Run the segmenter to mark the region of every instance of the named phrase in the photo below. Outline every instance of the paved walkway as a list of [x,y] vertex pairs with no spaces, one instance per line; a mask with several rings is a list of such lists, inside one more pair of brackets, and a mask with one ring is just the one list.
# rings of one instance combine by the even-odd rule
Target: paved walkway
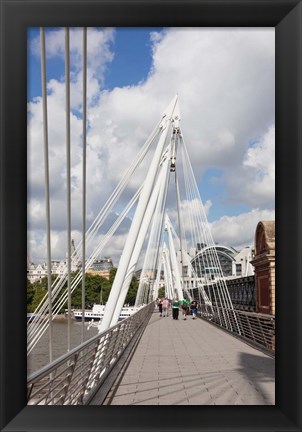
[[117,405],[275,405],[275,362],[273,358],[250,346],[207,322],[189,317],[185,322],[181,318],[176,321],[169,316],[160,318],[157,311],[152,316],[148,325],[129,364],[117,386],[112,388],[104,404]]

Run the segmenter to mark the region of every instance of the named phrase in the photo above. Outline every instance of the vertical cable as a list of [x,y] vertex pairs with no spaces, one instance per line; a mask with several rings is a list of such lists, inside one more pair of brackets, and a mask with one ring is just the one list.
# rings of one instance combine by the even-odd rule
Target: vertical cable
[[183,289],[184,293],[185,291],[185,286],[183,270],[184,270],[184,265],[183,246],[182,242],[183,234],[181,221],[180,210],[180,199],[179,188],[177,172],[177,167],[175,170],[175,186],[176,192],[177,212],[178,224],[179,232],[179,236],[180,254],[181,266],[180,264],[181,271],[181,275],[180,273]]
[[41,72],[42,90],[43,112],[43,121],[44,143],[44,159],[45,181],[45,193],[46,215],[47,246],[47,258],[48,280],[48,310],[49,332],[49,361],[52,362],[52,307],[51,284],[51,250],[50,227],[50,205],[49,182],[49,169],[48,146],[48,132],[47,109],[47,102],[46,79],[46,65],[45,42],[45,32],[43,26],[40,29],[41,55]]
[[82,343],[84,340],[85,313],[85,270],[86,248],[86,128],[87,106],[87,44],[87,29],[85,26],[83,29],[83,134],[82,132],[83,140],[83,167],[82,173],[83,178],[82,195],[82,333],[81,337]]
[[71,188],[70,184],[71,180],[70,143],[70,78],[69,37],[69,28],[65,28],[65,73],[66,95],[66,178],[67,200],[67,272],[68,308],[68,335],[67,348],[69,352],[71,345],[71,276]]

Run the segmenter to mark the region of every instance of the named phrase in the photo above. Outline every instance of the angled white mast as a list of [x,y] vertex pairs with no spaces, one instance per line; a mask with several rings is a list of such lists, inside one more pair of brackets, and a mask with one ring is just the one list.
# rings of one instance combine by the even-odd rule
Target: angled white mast
[[117,315],[117,311],[116,306],[119,301],[125,279],[134,273],[134,269],[129,269],[131,259],[139,234],[149,202],[163,152],[167,136],[170,129],[169,126],[179,119],[178,97],[175,96],[163,114],[160,129],[161,134],[151,163],[146,177],[135,214],[131,225],[126,243],[119,263],[118,268],[110,293],[106,306],[104,316],[99,327],[100,332],[105,330],[114,323],[113,317]]

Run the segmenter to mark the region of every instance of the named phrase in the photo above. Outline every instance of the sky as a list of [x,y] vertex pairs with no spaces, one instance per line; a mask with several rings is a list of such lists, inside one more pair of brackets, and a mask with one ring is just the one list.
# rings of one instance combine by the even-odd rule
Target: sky
[[[87,35],[88,52],[87,121],[87,228],[91,224],[127,168],[161,117],[164,110],[177,93],[179,100],[182,131],[215,243],[239,248],[253,245],[256,226],[259,220],[275,220],[275,32],[273,28],[89,28]],[[64,28],[46,29],[48,116],[49,137],[52,259],[63,259],[66,255],[66,165]],[[28,254],[33,263],[46,261],[45,204],[42,105],[41,92],[40,39],[38,27],[28,30]],[[70,29],[71,69],[71,154],[72,176],[72,237],[77,245],[81,239],[82,125],[82,29]],[[104,254],[112,257],[116,266],[130,225],[129,219],[114,236]],[[143,169],[132,188],[141,184],[144,175]],[[130,191],[116,210],[117,214],[130,196]]]

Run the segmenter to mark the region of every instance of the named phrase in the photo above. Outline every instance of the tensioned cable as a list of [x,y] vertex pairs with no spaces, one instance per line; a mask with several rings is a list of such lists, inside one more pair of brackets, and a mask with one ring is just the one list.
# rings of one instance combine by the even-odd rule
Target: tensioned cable
[[[161,192],[161,196],[158,201],[154,214],[153,220],[150,233],[150,236],[142,270],[142,276],[145,275],[147,270],[155,270],[158,259],[159,247],[163,230],[164,219],[167,196],[168,187],[170,182],[170,170],[167,170],[165,181],[165,188]],[[142,294],[145,284],[143,276],[140,281],[137,293],[136,303],[134,304],[138,305],[142,303],[143,294]],[[170,142],[166,149],[163,153],[161,163],[165,163],[164,162],[166,158],[170,158],[171,154],[170,150],[171,146],[171,141],[173,133],[171,139],[170,137]]]
[[157,233],[155,243],[157,246],[156,252],[154,255],[152,263],[152,267],[155,269],[159,267],[160,267],[159,260],[161,260],[161,252],[163,244],[164,234],[163,228],[164,224],[165,213],[167,197],[168,188],[170,180],[171,174],[170,176],[170,171],[169,169],[167,176],[168,174],[168,178],[166,181],[164,196],[165,197],[162,203],[161,207],[159,211],[159,220]]
[[164,243],[163,250],[163,259],[164,267],[165,279],[167,282],[166,292],[165,295],[171,299],[175,297],[175,293],[174,291],[172,273],[171,274],[170,256],[169,251],[167,247],[166,243]]
[[[196,246],[198,242],[205,242],[207,241],[202,233],[197,234],[197,231],[200,231],[200,227],[204,232],[204,225],[201,221],[201,225],[198,221],[196,213],[196,202],[197,198],[194,192],[193,180],[192,179],[193,174],[190,169],[188,157],[184,143],[182,139],[183,145],[181,146],[182,152],[182,156],[184,163],[184,175],[186,187],[189,206],[191,218],[191,222],[193,229],[192,235],[195,240],[193,246]],[[210,266],[208,262],[208,257],[201,254],[201,258],[203,262],[203,266],[205,270]],[[199,257],[195,262],[198,267],[200,276],[202,279],[202,272],[200,259]],[[207,282],[207,276],[206,270],[205,272],[204,278]],[[216,305],[217,303],[216,294],[214,290],[214,294]],[[205,262],[205,257],[207,262]],[[208,292],[211,294],[211,291]],[[220,320],[220,314],[219,317]]]
[[[133,274],[138,262],[140,256],[142,252],[142,247],[147,235],[150,225],[152,219],[156,210],[156,206],[159,200],[161,200],[162,194],[165,184],[165,178],[168,166],[167,162],[160,167],[158,167],[155,177],[154,185],[145,211],[145,215],[144,219],[140,225],[140,228],[135,245],[132,252],[125,277],[116,304],[110,325],[113,325],[117,321],[129,288]],[[150,243],[150,236],[149,241]]]
[[70,57],[69,34],[69,29],[67,26],[65,29],[65,75],[66,97],[66,178],[67,200],[67,279],[68,301],[68,329],[67,346],[67,350],[70,351],[71,345],[71,274],[71,161],[70,128]]
[[[183,172],[182,170],[183,175],[185,191],[185,196],[187,205],[190,206],[190,198],[188,186],[188,178],[187,167],[185,162],[183,152],[184,154],[183,146],[181,146],[181,157]],[[193,221],[191,208],[189,206],[189,210],[186,214],[186,217],[189,218],[190,239],[192,243],[191,244],[191,248],[196,247],[196,236],[194,236],[193,232],[195,228]],[[195,286],[197,282],[197,275],[196,274],[194,278],[195,280],[195,284],[193,281],[193,286]],[[191,272],[194,270],[190,260],[188,264],[190,266],[191,270]],[[195,242],[193,242],[194,237],[195,238]],[[192,287],[192,285],[190,282],[190,287]]]
[[[190,269],[190,271],[193,277],[197,280],[197,274],[193,267],[189,259],[190,258],[186,255],[183,256],[186,257],[186,263],[187,265]],[[177,242],[177,244],[180,248],[180,240],[177,235],[174,229],[173,230],[173,226],[171,226],[172,230],[172,232]],[[208,299],[203,289],[202,294],[202,295],[206,302]],[[195,239],[195,245],[196,243],[196,237]],[[198,290],[199,295],[200,297],[200,293]],[[189,211],[188,213],[190,214],[191,212]],[[189,291],[188,294],[190,295]],[[185,291],[185,288],[184,289]]]
[[[202,221],[199,220],[200,214],[197,204],[198,197],[197,194],[197,189],[194,183],[194,178],[186,150],[185,146],[184,146],[189,176],[190,187],[192,200],[192,209],[194,213],[195,225],[198,233],[196,238],[200,240],[197,240],[206,244],[210,244],[210,241],[207,235],[206,225]],[[209,255],[205,254],[201,254],[204,269],[208,268],[209,270],[214,266],[209,261]],[[201,271],[200,262],[199,256],[197,262],[199,269],[201,275]],[[214,294],[216,305],[217,303],[216,292],[214,289]],[[207,278],[208,279],[206,270],[205,273],[205,278],[208,284]],[[220,291],[218,290],[217,294],[220,300]],[[219,319],[222,325],[220,314]],[[209,272],[210,277],[210,270]]]
[[[127,206],[112,225],[106,235],[102,239],[99,245],[94,251],[93,256],[97,256],[103,249],[126,216],[138,198],[142,188],[142,185],[130,201]],[[28,354],[31,352],[37,342],[41,337],[47,328],[48,322],[43,320],[40,324],[28,339]],[[65,291],[57,301],[54,305],[54,314],[57,313],[66,301],[67,295],[67,291]],[[81,278],[81,274],[80,272],[72,282],[71,288],[71,292],[74,291]],[[92,264],[93,258],[91,260],[87,260],[85,264],[85,270],[87,270],[90,266]]]
[[[233,307],[223,274],[221,266],[215,246],[213,240],[210,230],[206,230],[207,243],[213,248],[209,250],[212,252],[211,258],[212,266],[216,266],[219,270],[219,277],[216,285],[220,288],[217,291],[220,298],[220,292],[222,297],[220,300],[222,307],[226,309],[226,317],[224,309],[222,311],[228,328],[232,329],[232,323],[229,314],[229,310],[233,311]],[[192,181],[194,185],[196,192],[196,197],[197,195],[200,210],[197,212],[198,216],[202,218],[205,223],[198,226],[207,226],[207,221],[205,213],[201,201],[197,187],[195,177],[194,177],[190,161],[187,154],[187,149],[185,148],[188,164],[192,173]],[[238,323],[235,315],[233,314],[237,326],[239,331]]]
[[[183,291],[186,292],[184,276],[184,252],[183,248],[184,246],[183,237],[184,239],[183,232],[182,221],[180,209],[180,198],[178,178],[178,168],[180,165],[178,162],[175,168],[175,185],[176,201],[177,215],[178,225],[179,237],[180,259],[181,263],[180,268],[180,275],[182,286]],[[175,154],[177,154],[178,144],[178,140],[180,132],[180,129],[175,135]],[[187,292],[187,295],[189,295],[189,292]]]
[[[128,205],[119,216],[107,233],[93,252],[90,258],[86,261],[85,266],[86,271],[91,265],[93,261],[95,256],[99,255],[112,236],[126,216],[131,208],[138,198],[142,188],[142,185],[130,201]],[[47,327],[47,322],[43,321],[40,324],[30,336],[32,336],[27,340],[29,341],[33,339],[36,341],[40,338]],[[54,305],[54,314],[59,311],[66,301],[68,293],[66,289],[61,295]],[[73,292],[80,281],[81,277],[81,273],[78,273],[72,282],[71,288],[71,292]],[[29,351],[33,348],[32,341],[28,346]]]
[[[185,187],[186,195],[188,210],[187,215],[189,218],[190,222],[189,226],[190,226],[191,239],[192,243],[192,247],[195,249],[199,240],[200,243],[203,239],[198,238],[196,231],[196,221],[194,221],[195,216],[195,214],[193,218],[193,201],[196,197],[193,197],[189,178],[189,173],[185,157],[184,156],[184,150],[182,145],[181,148],[181,153],[183,164],[183,171]],[[202,278],[200,263],[199,259],[197,263],[197,264],[199,268],[199,274]]]
[[[137,293],[136,300],[135,304],[136,306],[142,303],[142,299],[145,297],[143,287],[146,285],[144,281],[144,277],[147,269],[152,271],[154,276],[155,266],[155,260],[154,255],[158,252],[159,246],[160,232],[162,228],[164,210],[166,201],[167,193],[167,189],[169,181],[169,174],[170,172],[168,168],[163,179],[163,185],[164,187],[160,189],[154,213],[150,231],[149,238],[146,250],[141,277]],[[168,149],[164,153],[162,157],[162,163],[164,164],[166,158],[169,158],[170,153]]]
[[[195,231],[195,225],[192,220],[192,216],[191,211],[186,211],[186,216],[187,220],[189,215],[189,220],[192,222],[188,225],[190,225],[191,236],[192,240],[194,238],[193,234],[193,230]],[[186,166],[183,160],[183,151],[181,151],[181,158],[178,158],[179,161],[183,162],[182,166],[183,168],[183,172],[185,183],[185,188],[187,191],[186,172]],[[174,236],[178,242],[179,248],[180,246],[183,253],[183,245],[181,248],[180,244],[180,240],[175,232],[175,230],[173,230],[174,232]],[[188,287],[184,285],[183,289],[189,296],[190,298],[190,292],[188,291]],[[179,211],[179,218],[182,224],[183,217],[182,216],[182,212]],[[184,235],[182,239],[182,243],[186,244],[186,236]],[[191,274],[193,270],[193,269],[191,265],[190,261],[187,263],[190,268]],[[187,198],[187,203],[190,204],[190,198]],[[184,255],[182,252],[182,261],[184,261]],[[197,241],[197,237],[194,244],[196,245]],[[178,185],[179,185],[179,181],[177,177],[177,181]],[[186,193],[186,197],[190,196],[188,195],[190,194]],[[181,209],[180,204],[177,208]],[[178,197],[179,195],[179,187],[178,188]],[[194,279],[196,275],[194,273]],[[178,167],[180,166],[178,162]]]
[[162,254],[162,245],[160,245],[159,248],[159,256],[160,258],[158,266],[155,268],[153,268],[157,270],[156,277],[156,279],[153,286],[153,296],[151,300],[155,301],[158,297],[158,293],[160,281],[162,265],[163,265]]
[[[175,187],[177,206],[177,216],[178,220],[179,236],[180,257],[181,263],[180,270],[181,268],[181,279],[183,287],[183,290],[186,291],[185,288],[184,273],[183,275],[184,269],[184,264],[183,243],[183,238],[182,223],[180,213],[180,201],[179,186],[178,182],[177,167],[175,170]],[[188,291],[187,294],[189,294]]]
[[[156,127],[155,127],[141,150],[133,161],[131,165],[127,170],[111,195],[93,223],[86,234],[86,242],[93,239],[96,234],[97,230],[101,224],[106,218],[110,212],[112,207],[117,201],[117,200],[128,184],[130,179],[146,155],[152,144],[160,132],[160,121]],[[40,303],[35,312],[40,317],[36,320],[29,320],[28,325],[28,338],[37,331],[40,331],[40,327],[44,320],[43,319],[45,312],[48,306],[47,294]],[[52,298],[54,299],[60,292],[66,280],[67,272],[66,268],[63,275],[59,275],[56,279],[52,289]],[[89,261],[91,263],[90,258]]]
[[81,340],[83,344],[84,339],[85,317],[85,274],[86,246],[86,183],[86,132],[87,102],[87,29],[85,26],[83,29],[83,131],[82,135],[83,147],[82,175],[83,176],[82,183],[82,249],[82,329]]
[[[86,233],[86,244],[93,239],[97,231],[108,215],[122,193],[125,189],[130,179],[146,155],[155,139],[159,135],[161,128],[160,129],[161,121],[159,121],[135,159],[132,162],[129,168],[125,172],[122,178],[114,190]],[[28,335],[43,321],[43,317],[48,306],[47,294],[46,294],[37,307],[34,313],[40,317],[36,320],[30,319],[28,323]],[[60,291],[66,281],[67,269],[66,269],[63,275],[58,276],[52,285],[52,298],[54,298]],[[75,251],[79,252],[81,246],[81,242]]]
[[46,78],[46,60],[45,37],[45,31],[42,26],[40,29],[41,55],[41,72],[42,90],[43,112],[43,116],[44,148],[44,159],[45,181],[45,193],[46,215],[47,248],[47,265],[49,270],[47,275],[48,287],[48,312],[49,334],[49,361],[52,361],[52,314],[51,285],[51,248],[50,225],[50,204],[49,181],[49,168],[48,145],[48,130],[47,101]]
[[[120,181],[97,216],[88,230],[86,234],[86,241],[89,240],[92,233],[96,231],[100,226],[108,215],[114,205],[129,182],[131,177],[146,155],[152,144],[160,132],[161,119],[153,130],[135,159],[131,163],[129,168],[125,171]],[[77,247],[80,248],[80,245]]]

